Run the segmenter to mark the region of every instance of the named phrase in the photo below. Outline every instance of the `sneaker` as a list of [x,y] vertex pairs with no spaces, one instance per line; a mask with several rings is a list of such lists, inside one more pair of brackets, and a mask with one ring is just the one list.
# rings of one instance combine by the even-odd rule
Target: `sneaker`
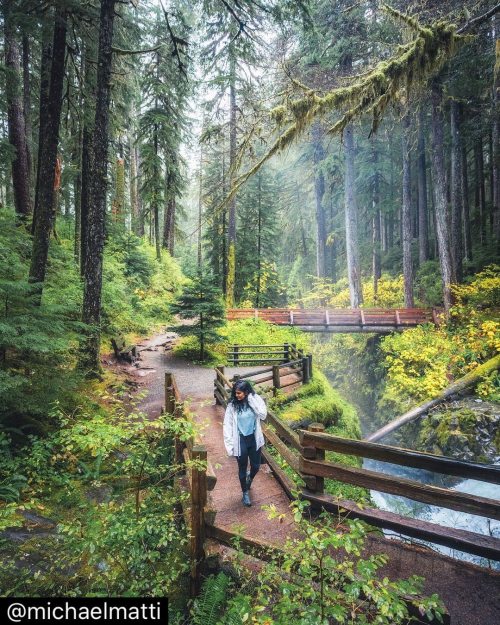
[[242,498],[242,502],[244,506],[249,507],[252,505],[251,502],[248,491],[244,491],[243,494]]
[[250,471],[248,471],[246,475],[246,482],[247,490],[249,490],[251,486],[252,482],[251,476],[250,475]]

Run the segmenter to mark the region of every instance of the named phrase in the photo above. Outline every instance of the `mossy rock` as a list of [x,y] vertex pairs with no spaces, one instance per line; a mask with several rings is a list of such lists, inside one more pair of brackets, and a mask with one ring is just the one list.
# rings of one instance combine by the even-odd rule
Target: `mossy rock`
[[443,455],[472,461],[489,462],[496,462],[500,453],[500,406],[469,397],[458,401],[451,402],[429,414],[423,421],[419,436],[419,447],[431,452]]

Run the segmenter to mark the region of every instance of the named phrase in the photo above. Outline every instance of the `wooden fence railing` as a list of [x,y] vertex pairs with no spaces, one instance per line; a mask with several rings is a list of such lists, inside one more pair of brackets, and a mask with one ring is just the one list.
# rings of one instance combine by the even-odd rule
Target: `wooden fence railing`
[[[193,598],[199,593],[201,576],[200,569],[205,557],[204,548],[207,522],[213,525],[215,517],[215,509],[212,503],[210,493],[215,486],[217,478],[208,458],[206,446],[196,436],[184,441],[177,437],[174,439],[175,459],[176,464],[186,464],[186,475],[179,479],[181,487],[190,492],[190,499],[183,508],[186,523],[190,533],[190,543],[189,547],[191,564],[190,577],[190,594]],[[165,377],[165,410],[175,418],[187,417],[173,373],[166,372]]]
[[381,472],[348,466],[326,460],[325,451],[331,451],[414,468],[420,468],[446,475],[469,478],[498,484],[500,479],[500,467],[462,461],[411,450],[339,437],[321,431],[321,427],[315,427],[313,431],[299,431],[298,473],[317,480],[302,491],[302,496],[315,505],[336,513],[341,512],[353,517],[360,518],[372,525],[397,532],[410,537],[425,540],[493,560],[500,560],[500,539],[465,530],[455,529],[381,510],[361,507],[351,501],[338,501],[324,492],[324,479],[331,479],[381,492],[403,496],[412,500],[453,510],[498,520],[500,519],[500,501],[431,485]]
[[[273,381],[271,388],[275,394],[277,390],[300,383],[306,383],[312,378],[312,354],[306,354],[294,344],[285,343],[281,345],[246,345],[234,344],[228,352],[228,361],[231,366],[265,365],[271,362],[280,362],[276,364],[245,373],[234,375],[230,382],[240,379],[246,379],[251,380],[253,384],[258,385]],[[225,383],[222,378],[218,378],[216,373],[215,387],[221,395]],[[224,374],[224,366],[216,368]],[[283,378],[289,378],[284,383]]]

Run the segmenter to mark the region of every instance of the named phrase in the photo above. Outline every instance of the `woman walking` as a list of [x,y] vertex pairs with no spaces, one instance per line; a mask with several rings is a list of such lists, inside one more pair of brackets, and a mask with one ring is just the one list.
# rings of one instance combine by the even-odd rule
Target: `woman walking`
[[[249,491],[252,482],[260,467],[261,459],[261,449],[264,444],[264,439],[260,422],[267,417],[267,408],[263,399],[253,389],[249,382],[239,379],[233,386],[230,400],[226,409],[223,426],[224,442],[228,455],[236,457],[238,465],[238,472],[242,493],[242,503],[246,506],[251,506]],[[248,461],[250,461],[250,471],[248,471]]]

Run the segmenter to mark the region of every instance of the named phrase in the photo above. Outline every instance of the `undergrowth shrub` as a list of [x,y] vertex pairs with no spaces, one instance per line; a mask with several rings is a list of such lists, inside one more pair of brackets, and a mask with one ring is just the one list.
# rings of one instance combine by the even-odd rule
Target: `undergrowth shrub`
[[[192,613],[193,622],[208,625],[241,625],[246,622],[267,625],[346,623],[357,625],[376,623],[380,625],[402,625],[412,621],[409,605],[417,613],[440,622],[446,608],[436,594],[427,597],[423,593],[423,578],[412,576],[406,579],[391,580],[378,573],[388,560],[385,554],[362,555],[367,529],[361,521],[336,522],[331,515],[324,514],[314,523],[303,518],[306,502],[295,502],[292,506],[295,521],[300,531],[301,538],[288,539],[281,554],[277,554],[256,573],[244,568],[236,558],[234,564],[239,580],[231,585],[222,574],[206,581],[202,596],[207,593],[217,580],[223,580],[228,592],[224,603],[222,594],[218,593],[217,611],[206,610],[204,603],[194,605]],[[280,516],[273,506],[268,506],[270,517],[279,521]]]
[[0,457],[0,473],[13,485],[18,475],[24,476],[15,504],[1,504],[0,509],[0,529],[22,525],[25,511],[29,510],[57,521],[57,528],[48,533],[33,533],[33,538],[19,543],[0,543],[0,586],[4,592],[17,592],[31,596],[170,596],[174,604],[184,592],[188,560],[187,554],[188,534],[178,507],[184,495],[175,490],[173,478],[182,468],[173,462],[172,439],[174,431],[184,439],[193,435],[192,423],[181,419],[172,420],[168,415],[153,422],[140,413],[125,414],[118,399],[107,397],[107,409],[80,409],[70,414],[57,410],[53,417],[58,420],[58,429],[44,438],[35,437],[15,455]]
[[[380,346],[385,356],[384,365],[387,371],[386,387],[380,405],[392,407],[396,411],[403,411],[416,403],[432,398],[453,381],[476,369],[482,363],[500,353],[500,317],[498,310],[500,303],[500,267],[490,266],[472,278],[466,284],[454,286],[456,302],[450,312],[450,321],[437,327],[427,324],[384,338]],[[500,386],[497,373],[493,373],[479,384],[477,391],[483,398],[496,400]]]

